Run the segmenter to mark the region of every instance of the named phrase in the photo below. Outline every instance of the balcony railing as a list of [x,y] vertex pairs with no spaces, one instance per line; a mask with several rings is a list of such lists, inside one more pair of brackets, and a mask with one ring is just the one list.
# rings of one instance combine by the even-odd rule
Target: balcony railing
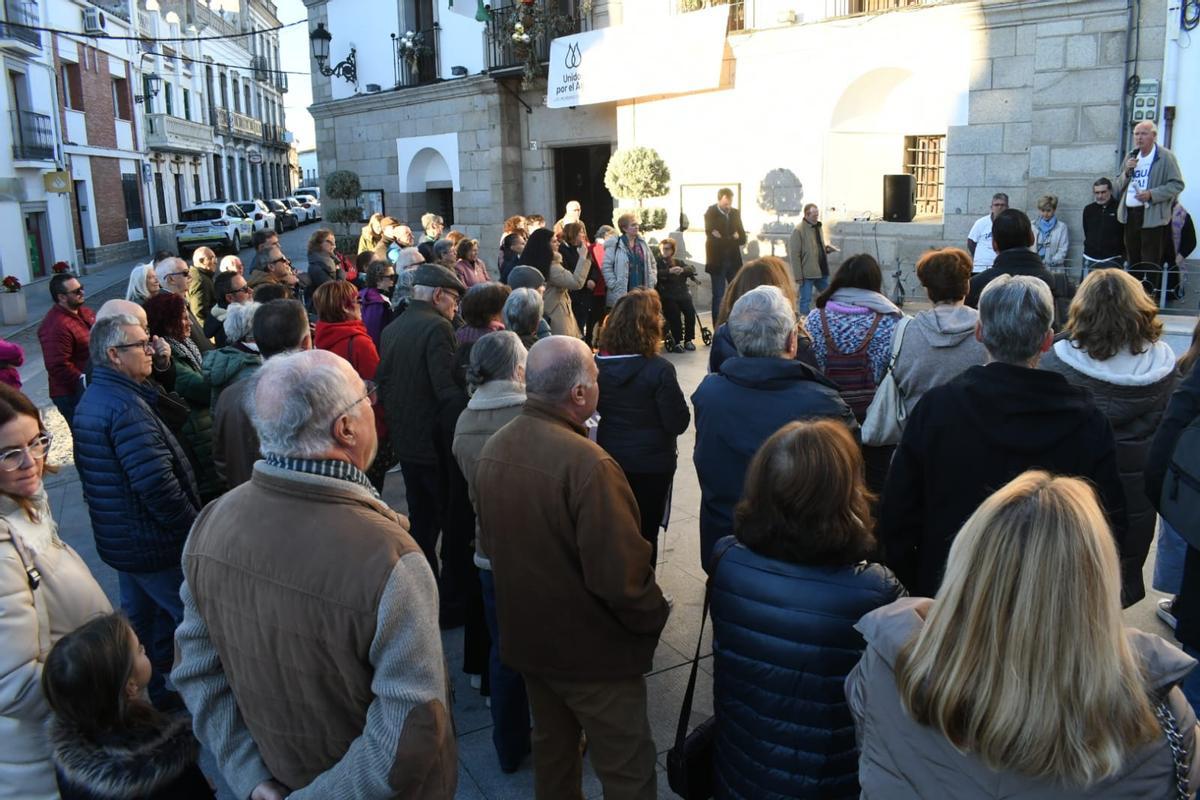
[[406,45],[406,39],[402,36],[395,37],[394,67],[397,87],[405,87],[431,83],[438,80],[438,55],[440,40],[440,26],[435,25],[431,28],[415,33],[411,51]]
[[245,115],[219,107],[215,107],[214,126],[218,133],[230,134],[236,137],[250,139],[256,141],[261,140],[263,135],[263,123]]
[[282,93],[288,93],[288,76],[286,72],[278,71],[274,76],[276,89]]
[[732,32],[777,26],[797,22],[817,22],[822,20],[876,14],[912,7],[940,4],[951,0],[798,0],[790,10],[791,19],[786,21],[779,13],[778,4],[759,0],[665,0],[671,13],[686,13],[707,8],[728,7],[728,31]]
[[264,56],[254,56],[252,60],[252,68],[254,72],[255,79],[264,82],[271,82],[273,71],[270,66],[268,59]]
[[288,147],[287,132],[283,126],[275,124],[263,123],[263,141],[265,145],[278,148],[285,149]]
[[[524,5],[508,6],[493,9],[487,27],[488,69],[492,71],[505,71],[521,68],[526,62],[526,54],[530,48],[539,64],[549,61],[550,40],[540,35],[526,45],[518,45],[512,41],[513,26],[527,13]],[[580,31],[579,19],[571,18],[566,28],[559,35],[569,35]],[[546,0],[537,0],[544,5]]]
[[212,126],[162,113],[146,114],[147,128],[146,144],[151,150],[196,154],[212,152],[214,143]]
[[20,110],[11,111],[13,131],[13,151],[15,160],[53,160],[55,152],[55,140],[52,119],[49,115]]
[[31,28],[39,27],[38,9],[36,0],[3,0],[4,21],[0,21],[0,40],[14,40],[39,49],[41,48],[41,41],[40,32]]

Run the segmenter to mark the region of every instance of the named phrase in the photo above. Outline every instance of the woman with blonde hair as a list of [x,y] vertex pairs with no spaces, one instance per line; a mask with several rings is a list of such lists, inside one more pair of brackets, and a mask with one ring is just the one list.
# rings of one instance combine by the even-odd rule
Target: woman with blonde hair
[[[729,358],[737,356],[737,351],[726,323],[733,306],[743,295],[755,288],[765,285],[777,286],[794,309],[796,302],[796,286],[787,263],[783,259],[772,256],[765,256],[745,263],[727,285],[716,320],[718,326],[712,341],[709,358],[709,372],[719,372],[721,364]],[[796,359],[816,368],[817,363],[811,347],[811,341],[803,325],[803,318],[798,318],[799,339]]]
[[1031,470],[1015,478],[987,499],[963,526],[951,548],[944,579],[936,599],[904,599],[866,615],[856,626],[866,639],[867,651],[846,682],[846,693],[857,727],[861,750],[859,777],[864,797],[1045,798],[1190,798],[1184,777],[1193,787],[1200,776],[1195,757],[1196,717],[1177,686],[1196,663],[1161,638],[1124,627],[1120,603],[1120,568],[1110,527],[1091,487],[1084,480]]
[[358,243],[357,252],[359,254],[372,251],[382,242],[384,229],[382,222],[384,218],[381,213],[377,212],[371,215],[366,225],[361,229],[360,238]]
[[125,299],[141,305],[160,292],[160,284],[154,269],[154,263],[135,266],[131,271]]
[[1126,607],[1145,597],[1142,569],[1154,536],[1156,513],[1145,493],[1144,470],[1151,443],[1180,376],[1173,351],[1161,338],[1164,329],[1155,305],[1142,290],[1139,281],[1123,270],[1110,268],[1094,271],[1084,280],[1071,303],[1064,331],[1065,335],[1039,361],[1039,368],[1062,374],[1069,383],[1087,389],[1112,426],[1117,447],[1116,460],[1120,470],[1129,529],[1121,550],[1123,601]]
[[864,483],[862,458],[856,441],[842,421],[825,419],[790,422],[767,439],[752,460],[746,474],[745,493],[734,513],[734,534],[715,545],[710,581],[714,642],[713,679],[715,796],[721,798],[799,797],[858,798],[858,750],[842,684],[863,653],[864,641],[854,627],[860,617],[906,594],[890,569],[870,561],[875,549],[870,495]]

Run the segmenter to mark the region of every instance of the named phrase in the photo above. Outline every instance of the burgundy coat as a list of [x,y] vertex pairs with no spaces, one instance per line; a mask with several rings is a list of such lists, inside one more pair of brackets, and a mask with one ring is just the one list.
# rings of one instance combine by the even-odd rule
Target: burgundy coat
[[89,356],[90,329],[95,322],[95,312],[86,307],[80,307],[78,315],[67,312],[60,305],[53,305],[38,328],[38,335],[48,376],[50,397],[69,397],[81,390],[80,379],[88,366]]

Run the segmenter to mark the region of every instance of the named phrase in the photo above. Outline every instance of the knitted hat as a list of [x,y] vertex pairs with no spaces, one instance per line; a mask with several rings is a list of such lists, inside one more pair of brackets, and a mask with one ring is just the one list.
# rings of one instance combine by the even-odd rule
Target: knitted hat
[[545,285],[545,280],[541,272],[537,269],[533,267],[524,265],[518,265],[513,267],[508,276],[508,285],[514,289],[525,288],[538,289]]

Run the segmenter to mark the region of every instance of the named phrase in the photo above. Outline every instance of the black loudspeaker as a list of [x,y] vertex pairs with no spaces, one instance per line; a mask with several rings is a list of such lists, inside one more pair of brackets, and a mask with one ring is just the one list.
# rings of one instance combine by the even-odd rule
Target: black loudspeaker
[[908,174],[883,175],[883,217],[886,221],[899,222],[911,222],[914,218],[916,213],[915,198],[915,176]]

